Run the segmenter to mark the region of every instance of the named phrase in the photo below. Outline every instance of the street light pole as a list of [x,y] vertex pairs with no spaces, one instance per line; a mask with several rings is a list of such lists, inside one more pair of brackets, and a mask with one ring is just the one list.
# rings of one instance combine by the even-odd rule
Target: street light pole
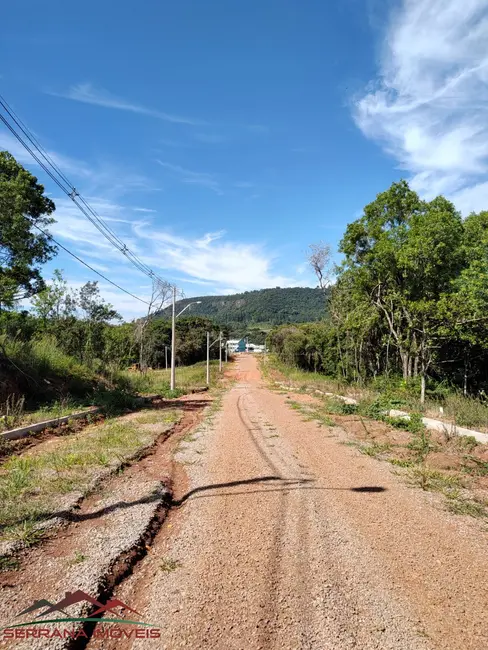
[[170,383],[170,389],[173,390],[175,389],[175,336],[176,314],[176,286],[174,286],[173,289],[172,315],[172,327],[171,360]]
[[171,371],[170,386],[171,390],[175,390],[175,363],[176,341],[176,320],[184,311],[190,307],[195,304],[201,304],[201,301],[194,301],[189,303],[176,315],[176,287],[173,287],[172,321],[172,333],[171,356]]
[[207,357],[206,362],[207,360],[206,367],[206,383],[208,387],[210,383],[210,332],[207,331],[206,336],[207,334]]
[[220,331],[219,334],[219,372],[222,372],[222,331]]

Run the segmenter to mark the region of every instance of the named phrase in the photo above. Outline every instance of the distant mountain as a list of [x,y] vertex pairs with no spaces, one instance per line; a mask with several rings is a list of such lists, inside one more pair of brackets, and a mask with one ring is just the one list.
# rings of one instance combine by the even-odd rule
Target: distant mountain
[[[247,328],[266,328],[285,323],[294,323],[316,321],[321,319],[325,313],[325,300],[323,292],[317,288],[296,288],[278,288],[257,290],[237,294],[220,296],[206,296],[194,297],[178,301],[177,310],[181,311],[189,302],[202,301],[200,305],[193,305],[185,314],[210,318],[220,325],[226,326],[232,331],[241,331]],[[160,314],[164,317],[170,317],[172,308],[167,308]]]

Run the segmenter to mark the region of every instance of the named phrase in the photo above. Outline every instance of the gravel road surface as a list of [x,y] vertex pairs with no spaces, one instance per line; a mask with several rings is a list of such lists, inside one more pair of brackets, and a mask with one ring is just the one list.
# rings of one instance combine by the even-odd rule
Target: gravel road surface
[[309,422],[287,406],[287,396],[271,392],[263,383],[254,357],[242,355],[236,365],[237,382],[225,395],[218,415],[183,446],[177,457],[190,481],[176,493],[176,504],[148,555],[115,594],[143,614],[145,621],[161,625],[161,640],[91,641],[92,648],[178,648],[322,650],[368,649],[403,650],[443,649],[483,650],[488,647],[488,542],[479,524],[464,517],[455,517],[444,511],[433,496],[405,485],[388,465],[363,455],[343,444],[345,433]]

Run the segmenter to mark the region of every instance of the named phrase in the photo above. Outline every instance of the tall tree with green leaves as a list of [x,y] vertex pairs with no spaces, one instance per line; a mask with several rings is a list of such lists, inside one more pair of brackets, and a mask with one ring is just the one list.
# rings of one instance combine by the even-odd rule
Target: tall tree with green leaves
[[54,321],[74,315],[76,308],[76,302],[75,298],[68,288],[68,285],[59,269],[55,269],[52,280],[45,288],[32,298],[31,302],[34,312],[41,320],[45,324],[49,321]]
[[421,380],[421,402],[425,397],[425,379],[433,357],[436,332],[439,322],[437,304],[443,294],[450,291],[452,281],[460,271],[463,261],[463,229],[461,217],[452,204],[443,197],[438,197],[430,202],[422,201],[404,180],[377,196],[376,200],[366,206],[362,217],[348,226],[340,247],[345,256],[343,271],[348,271],[354,280],[355,290],[368,297],[386,323],[401,359],[404,379],[420,374]]
[[86,334],[83,355],[85,363],[91,364],[95,356],[101,358],[103,355],[103,335],[104,325],[115,320],[121,320],[120,314],[108,303],[101,297],[97,281],[90,281],[83,285],[80,289],[77,296],[77,305],[81,309],[86,328]]
[[45,235],[36,230],[35,225],[43,229],[55,221],[49,217],[55,209],[55,203],[44,194],[44,188],[33,175],[18,163],[12,155],[5,151],[0,151],[0,307],[11,307],[17,300],[34,295],[43,289],[45,285],[40,273],[39,267],[55,255],[56,249]]

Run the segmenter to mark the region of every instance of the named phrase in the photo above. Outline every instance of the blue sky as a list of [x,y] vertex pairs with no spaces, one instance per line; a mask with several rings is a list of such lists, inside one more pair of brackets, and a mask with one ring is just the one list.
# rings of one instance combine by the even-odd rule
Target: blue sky
[[[47,4],[32,1],[5,5],[0,28],[0,84],[2,93],[89,202],[127,244],[159,274],[182,287],[187,295],[220,294],[265,287],[314,285],[314,279],[304,264],[308,244],[323,239],[336,248],[346,225],[360,214],[362,207],[395,180],[404,177],[427,199],[442,191],[465,213],[488,207],[486,108],[488,73],[487,0],[405,0],[387,3],[376,0],[194,0],[130,2],[123,0],[76,4],[51,0]],[[61,242],[111,278],[143,298],[149,292],[148,280],[125,262],[32,162],[4,130],[0,130],[0,147],[8,149],[35,172],[58,205],[52,231]],[[73,287],[95,278],[89,271],[61,252],[45,271],[62,268]],[[140,305],[100,281],[103,293],[128,319],[141,314]]]

